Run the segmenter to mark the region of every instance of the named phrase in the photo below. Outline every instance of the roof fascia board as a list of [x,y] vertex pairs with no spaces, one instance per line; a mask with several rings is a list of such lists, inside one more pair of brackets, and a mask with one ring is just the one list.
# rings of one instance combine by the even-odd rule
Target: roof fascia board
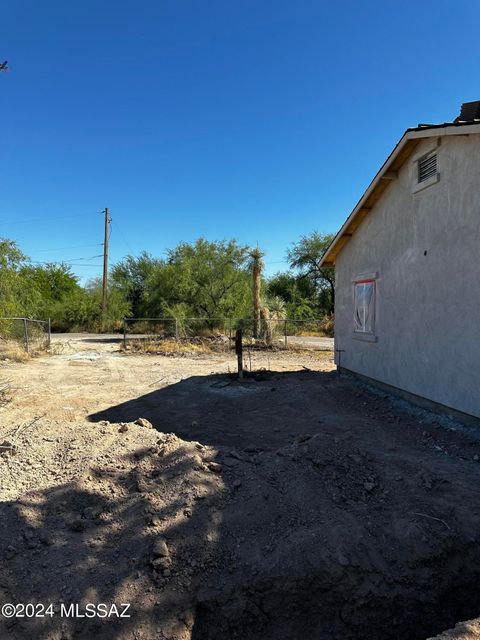
[[423,138],[438,137],[456,135],[467,135],[475,133],[480,133],[479,130],[478,125],[472,125],[468,126],[464,126],[460,127],[456,126],[436,128],[421,130],[409,131],[416,138]]
[[435,127],[420,129],[407,130],[407,133],[415,134],[415,137],[419,138],[438,137],[450,135],[459,135],[480,134],[479,124],[455,125],[439,127]]

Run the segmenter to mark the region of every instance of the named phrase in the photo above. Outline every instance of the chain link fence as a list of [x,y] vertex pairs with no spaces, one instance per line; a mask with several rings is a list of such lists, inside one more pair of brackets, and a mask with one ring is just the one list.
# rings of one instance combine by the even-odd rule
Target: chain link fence
[[125,318],[123,325],[123,337],[124,347],[144,349],[150,346],[154,349],[156,345],[176,343],[181,345],[221,351],[226,351],[234,348],[236,330],[241,328],[245,345],[255,349],[314,348],[322,350],[331,350],[329,340],[319,341],[314,338],[326,338],[325,319],[298,320],[285,318],[261,318],[256,324],[252,318],[179,318],[165,317],[163,318]]
[[50,345],[51,332],[50,331],[50,320],[34,320],[29,318],[19,317],[10,317],[6,318],[0,318],[0,353],[7,355],[16,349],[20,349],[27,353],[31,353],[47,349]]

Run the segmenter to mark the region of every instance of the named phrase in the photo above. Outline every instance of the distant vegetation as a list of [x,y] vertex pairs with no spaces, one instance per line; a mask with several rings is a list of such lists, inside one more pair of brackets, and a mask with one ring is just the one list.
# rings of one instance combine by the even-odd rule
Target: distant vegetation
[[330,326],[334,310],[334,281],[332,269],[319,269],[318,263],[332,237],[328,235],[314,234],[303,236],[286,251],[290,269],[267,279],[260,273],[261,259],[251,259],[263,255],[260,250],[239,244],[235,241],[208,241],[202,238],[191,244],[183,243],[168,251],[165,257],[158,258],[144,252],[137,256],[127,256],[111,268],[109,276],[108,310],[103,318],[101,307],[101,279],[95,279],[82,286],[67,264],[58,263],[34,266],[13,240],[0,239],[0,316],[23,316],[41,319],[51,318],[53,331],[80,331],[119,330],[124,316],[143,317],[172,317],[180,320],[187,317],[219,318],[252,318],[254,314],[254,295],[252,289],[252,269],[255,264],[255,308],[258,315],[258,290],[261,291],[261,305],[271,317],[304,320],[326,317],[326,326]]

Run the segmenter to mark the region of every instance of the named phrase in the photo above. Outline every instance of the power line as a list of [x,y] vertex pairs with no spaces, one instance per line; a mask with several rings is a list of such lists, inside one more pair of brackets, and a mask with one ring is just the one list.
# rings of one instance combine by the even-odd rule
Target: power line
[[15,221],[4,222],[0,223],[0,226],[4,226],[20,224],[35,222],[42,222],[47,221],[68,219],[82,217],[88,217],[92,216],[97,215],[102,212],[97,212],[93,213],[91,212],[86,214],[74,214],[54,217],[34,218]]
[[66,259],[62,261],[66,262],[72,262],[77,261],[88,260],[96,258],[101,257],[104,255],[102,254],[97,254],[92,256],[86,257],[81,257],[70,259]]
[[72,267],[99,267],[103,266],[101,264],[97,264],[81,263],[80,264],[64,261],[51,261],[47,262],[37,261],[30,261],[31,264],[42,265],[58,265],[65,264]]
[[26,249],[25,252],[29,253],[50,252],[65,250],[76,249],[81,248],[85,248],[97,246],[102,246],[102,243],[95,243],[97,244],[80,245],[65,247],[60,247],[49,249],[29,249],[31,250]]
[[[69,259],[65,259],[53,261],[42,261],[43,264],[54,263],[70,263],[79,261],[88,260],[94,259],[103,256],[103,254],[99,254],[95,255],[86,257],[81,257]],[[35,262],[37,261],[33,261],[31,262]]]
[[[89,260],[104,256],[101,254],[97,254],[97,255],[85,257],[80,257],[71,259],[67,259],[52,261],[30,261],[31,263],[36,264],[71,264],[74,266],[78,262],[85,260]],[[77,266],[82,266],[82,264],[78,264]]]
[[[79,257],[68,259],[45,261],[30,260],[25,264],[42,265],[66,265],[72,268],[83,267],[98,268],[103,265],[94,263],[84,262],[92,259],[104,257],[103,253],[90,256]],[[5,222],[0,223],[1,226],[58,220],[77,218],[82,217],[82,218],[96,216],[101,213],[106,213],[108,218],[108,209],[107,211],[84,214],[74,214],[62,216],[53,216],[20,220]],[[108,241],[109,235],[105,237],[105,243],[94,243],[83,245],[78,245],[52,248],[48,249],[37,249],[31,250],[31,253],[64,251],[71,249],[76,249],[90,247],[105,246]]]
[[[123,232],[121,227],[120,227],[116,221],[115,226],[116,230],[119,232],[121,237],[130,253],[132,256],[134,252],[126,237]],[[111,225],[111,232],[113,229],[113,222]]]

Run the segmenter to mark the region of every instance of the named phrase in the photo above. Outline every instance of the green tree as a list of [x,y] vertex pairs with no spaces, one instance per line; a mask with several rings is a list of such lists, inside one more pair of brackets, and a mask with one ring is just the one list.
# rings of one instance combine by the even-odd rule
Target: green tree
[[291,267],[299,272],[300,277],[307,279],[313,284],[317,296],[319,309],[325,313],[333,313],[335,302],[335,281],[333,268],[327,267],[320,267],[320,262],[328,247],[332,241],[334,236],[331,234],[321,234],[315,231],[308,236],[304,235],[296,242],[292,246],[287,253],[287,258]]
[[[41,319],[51,318],[53,329],[67,331],[72,329],[85,330],[99,330],[101,326],[101,284],[97,281],[90,283],[86,287],[82,287],[68,265],[60,264],[32,265],[14,242],[7,239],[0,239],[0,317],[20,316]],[[109,292],[109,311],[107,317],[108,329],[119,328],[121,319],[129,310],[129,304],[122,291],[112,286]]]
[[27,263],[28,259],[20,250],[14,241],[6,239],[0,239],[0,316],[4,317],[13,316],[35,316],[41,301],[41,295],[35,288],[34,284],[22,271]]
[[109,286],[107,294],[108,300],[106,314],[102,313],[102,278],[96,278],[87,282],[84,290],[86,298],[85,306],[88,310],[89,316],[85,318],[86,325],[85,328],[91,330],[102,331],[120,330],[122,326],[124,317],[130,315],[131,311],[130,304],[124,292],[114,286]]
[[98,298],[84,288],[80,287],[62,301],[55,302],[51,307],[52,330],[61,331],[96,331],[100,329],[101,325],[101,305]]
[[112,285],[117,289],[123,292],[124,296],[129,303],[131,308],[131,314],[135,317],[141,317],[146,315],[148,310],[147,291],[147,284],[156,270],[162,266],[162,261],[152,256],[148,252],[144,251],[137,257],[129,255],[125,258],[113,266],[110,275]]
[[299,304],[301,300],[307,299],[311,300],[315,300],[316,294],[315,286],[311,280],[303,277],[290,271],[286,272],[280,272],[271,277],[268,281],[267,287],[268,295],[282,298],[287,304],[292,305]]
[[234,241],[211,241],[201,238],[192,244],[182,242],[174,249],[168,251],[165,263],[156,266],[147,282],[146,293],[146,300],[154,315],[166,315],[173,310],[196,317],[206,317],[213,328],[215,318],[241,316],[245,315],[250,305],[251,295],[248,270],[246,266],[247,248],[239,245]]
[[51,263],[43,266],[23,266],[20,273],[24,278],[28,278],[41,296],[43,301],[59,301],[72,294],[80,288],[77,276],[75,276],[68,265]]

